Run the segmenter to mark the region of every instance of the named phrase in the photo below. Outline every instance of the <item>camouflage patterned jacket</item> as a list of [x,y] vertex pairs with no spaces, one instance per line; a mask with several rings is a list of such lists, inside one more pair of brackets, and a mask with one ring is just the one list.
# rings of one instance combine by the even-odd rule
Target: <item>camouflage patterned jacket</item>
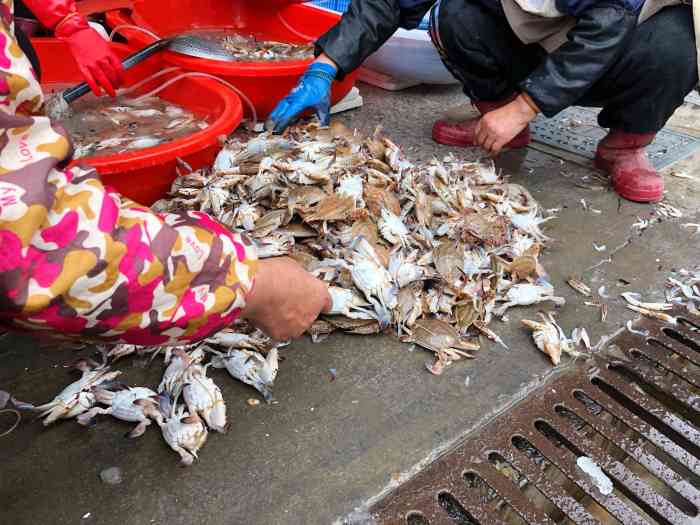
[[43,95],[29,62],[13,37],[12,0],[0,0],[0,324],[8,327],[92,340],[150,345],[177,344],[198,340],[230,324],[239,314],[252,287],[257,265],[255,250],[247,240],[231,232],[203,213],[157,214],[104,186],[93,168],[65,167],[73,149],[65,131],[42,115]]

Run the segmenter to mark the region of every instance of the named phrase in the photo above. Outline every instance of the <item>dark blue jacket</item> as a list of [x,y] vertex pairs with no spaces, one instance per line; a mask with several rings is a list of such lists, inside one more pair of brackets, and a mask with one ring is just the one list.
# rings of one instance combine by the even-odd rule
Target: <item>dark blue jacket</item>
[[[520,89],[528,93],[546,116],[552,116],[567,107],[576,103],[609,68],[623,51],[636,25],[636,20],[644,0],[556,0],[556,7],[563,13],[577,17],[577,25],[568,33],[568,41],[556,51],[548,55],[534,72],[520,84]],[[417,28],[424,16],[436,2],[431,0],[353,0],[339,23],[317,41],[317,53],[325,52],[339,67],[339,78],[359,67],[366,58],[378,49],[399,27],[410,29]],[[500,0],[472,0],[500,9]],[[450,48],[450,42],[443,42],[444,47]]]

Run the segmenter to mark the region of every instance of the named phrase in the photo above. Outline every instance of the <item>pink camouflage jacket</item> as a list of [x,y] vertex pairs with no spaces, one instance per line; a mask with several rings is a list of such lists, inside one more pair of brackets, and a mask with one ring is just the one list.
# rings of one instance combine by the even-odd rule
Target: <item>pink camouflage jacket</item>
[[0,0],[0,326],[97,341],[153,345],[181,344],[198,340],[230,324],[241,312],[254,281],[257,264],[254,247],[243,237],[232,233],[204,213],[157,214],[103,186],[97,173],[91,168],[64,168],[73,148],[65,131],[42,115],[43,95],[30,64],[13,37],[12,0]]

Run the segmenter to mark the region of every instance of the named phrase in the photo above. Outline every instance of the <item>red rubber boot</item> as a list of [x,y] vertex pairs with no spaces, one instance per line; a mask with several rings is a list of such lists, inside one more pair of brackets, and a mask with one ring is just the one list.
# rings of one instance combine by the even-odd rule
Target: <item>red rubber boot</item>
[[658,202],[662,200],[664,189],[664,182],[662,177],[651,165],[645,152],[645,147],[653,141],[656,133],[642,134],[625,133],[619,130],[611,130],[608,134],[598,145],[595,161],[596,167],[605,171],[610,175],[614,189],[622,197],[631,201],[646,203]]
[[[476,129],[480,118],[476,117],[465,121],[461,121],[438,120],[434,125],[432,132],[433,140],[441,144],[460,147],[476,147],[475,140]],[[523,148],[529,145],[530,141],[530,130],[528,126],[504,147],[508,149],[516,149]],[[515,99],[515,95],[505,100],[496,102],[473,102],[474,105],[482,115],[506,105]]]

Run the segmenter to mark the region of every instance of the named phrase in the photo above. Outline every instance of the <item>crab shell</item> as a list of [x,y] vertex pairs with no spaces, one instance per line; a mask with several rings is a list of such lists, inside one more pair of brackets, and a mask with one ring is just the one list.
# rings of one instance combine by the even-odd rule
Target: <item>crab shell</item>
[[533,331],[532,337],[537,347],[544,353],[550,357],[550,359],[555,366],[561,362],[562,347],[558,330],[552,323],[546,322],[542,323],[528,320],[521,320],[522,324]]
[[197,453],[206,442],[208,435],[206,428],[200,418],[195,415],[187,415],[186,417],[182,408],[179,413],[168,419],[162,426],[162,432],[164,439],[172,449],[179,453],[181,457],[181,463],[185,466],[191,465],[197,457]]
[[56,421],[60,419],[69,419],[78,416],[93,407],[96,401],[94,396],[91,392],[81,391],[76,394],[73,399],[66,403],[62,401],[55,401],[49,404],[42,406],[46,408],[38,417],[43,419],[43,425],[48,426]]
[[148,388],[136,387],[121,391],[115,392],[110,392],[99,388],[95,393],[97,400],[101,403],[107,404],[111,406],[111,415],[119,420],[130,422],[141,422],[146,416],[145,411],[146,405],[154,409],[159,405],[156,400],[157,394]]
[[226,406],[221,392],[218,386],[209,378],[202,374],[192,374],[190,381],[183,389],[183,397],[188,408],[191,412],[195,412],[201,415],[209,428],[221,433],[225,433],[228,426],[226,412]]

